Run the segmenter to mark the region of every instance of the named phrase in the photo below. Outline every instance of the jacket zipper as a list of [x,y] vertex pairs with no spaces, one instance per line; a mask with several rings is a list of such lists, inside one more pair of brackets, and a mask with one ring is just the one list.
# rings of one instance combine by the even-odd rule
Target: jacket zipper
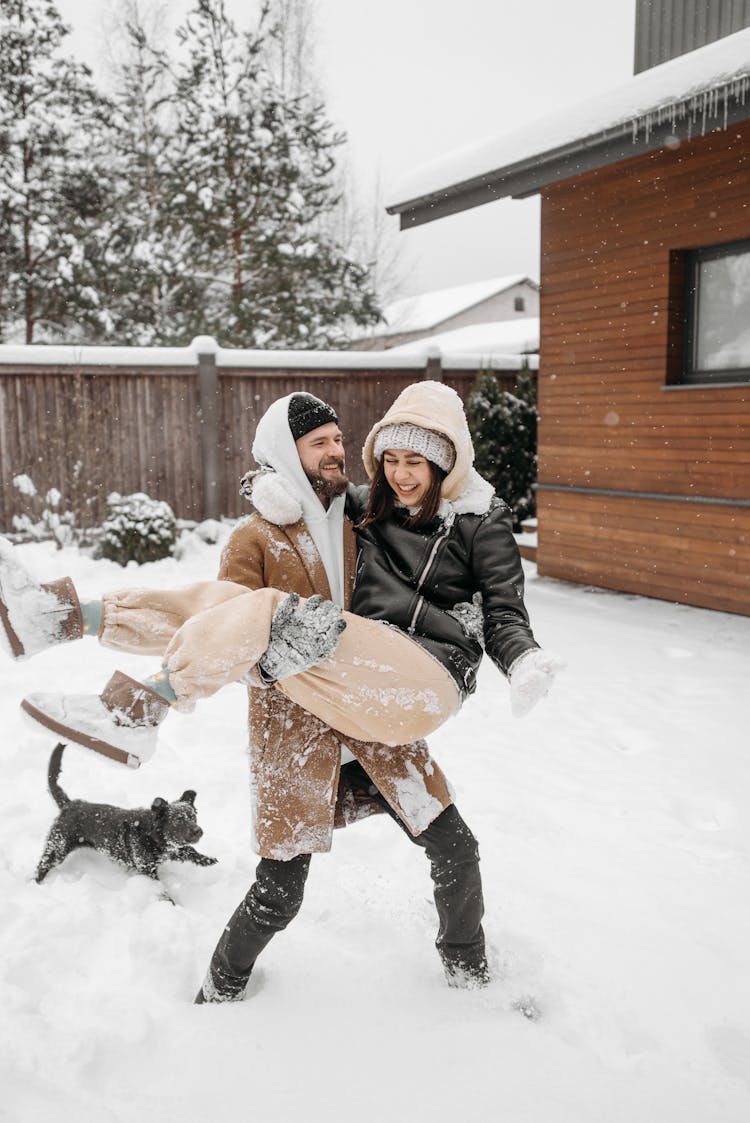
[[[433,545],[429,557],[419,576],[416,587],[417,593],[421,589],[425,581],[434,562],[438,550],[449,534],[453,524],[454,517],[452,512],[445,521],[443,531],[438,537]],[[409,626],[408,631],[413,632],[424,601],[424,596],[419,595]]]

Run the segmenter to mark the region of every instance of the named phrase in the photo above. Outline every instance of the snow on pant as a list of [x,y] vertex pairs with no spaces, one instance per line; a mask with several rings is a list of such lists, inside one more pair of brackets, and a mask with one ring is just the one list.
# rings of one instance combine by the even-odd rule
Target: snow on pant
[[[446,969],[481,976],[486,972],[485,941],[481,922],[484,909],[477,842],[453,804],[449,806],[419,835],[413,836],[401,822],[358,762],[350,762],[342,768],[353,787],[362,789],[379,802],[412,842],[424,849],[429,861],[439,922],[436,946]],[[287,861],[262,859],[257,867],[255,882],[228,922],[213,954],[208,973],[215,989],[223,997],[235,997],[243,991],[258,956],[276,932],[283,930],[297,914],[301,906],[311,855],[304,854]]]
[[[177,709],[190,710],[198,699],[208,697],[230,682],[247,681],[268,645],[271,623],[275,610],[287,594],[275,589],[251,590],[231,582],[205,582],[175,591],[130,589],[104,596],[101,643],[123,651],[161,654],[177,699]],[[343,735],[361,740],[401,744],[425,738],[459,709],[459,692],[449,672],[420,646],[398,629],[345,612],[346,627],[332,656],[306,671],[278,682],[275,688]]]

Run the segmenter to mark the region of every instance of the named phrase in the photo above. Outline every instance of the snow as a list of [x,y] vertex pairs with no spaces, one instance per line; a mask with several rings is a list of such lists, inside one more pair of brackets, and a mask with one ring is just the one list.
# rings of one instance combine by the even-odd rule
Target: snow
[[727,105],[736,102],[745,104],[750,85],[750,27],[645,71],[609,90],[597,91],[584,101],[560,109],[511,133],[495,135],[450,153],[417,169],[393,186],[388,207],[395,207],[440,190],[578,143],[623,126],[632,129],[634,141],[641,130],[647,137],[654,122],[682,119],[685,113],[705,131],[707,117],[712,119],[712,127],[724,125]]
[[[388,334],[396,334],[427,330],[458,314],[515,286],[529,282],[529,278],[522,274],[514,274],[421,294],[396,301],[386,306],[383,311],[383,318],[388,326]],[[383,332],[377,326],[372,329],[372,334],[379,335]]]
[[[67,345],[0,345],[0,367],[33,364],[44,366],[122,366],[130,368],[145,367],[196,367],[199,353],[212,353],[219,368],[243,368],[267,370],[303,369],[308,370],[423,370],[426,360],[420,355],[396,355],[389,351],[281,350],[228,349],[217,346],[213,338],[204,336],[185,348],[159,347],[115,347]],[[482,356],[457,356],[446,356],[443,367],[447,369],[469,369],[482,369]],[[493,369],[517,369],[518,361],[515,355],[493,357]]]
[[[0,928],[0,1080],[6,1117],[26,1123],[136,1123],[157,1113],[163,1123],[252,1118],[268,1123],[328,1119],[344,1111],[361,1123],[379,1123],[388,1111],[418,1123],[511,1119],[520,1123],[631,1123],[640,1119],[688,1123],[744,1123],[750,1113],[750,978],[748,974],[750,837],[747,684],[750,673],[750,619],[541,579],[527,562],[528,603],[538,639],[569,663],[550,696],[522,722],[511,719],[507,684],[489,663],[481,668],[478,692],[430,743],[457,794],[458,807],[480,841],[487,910],[485,924],[497,980],[483,992],[461,992],[446,987],[432,943],[436,925],[426,859],[386,817],[373,817],[335,834],[332,854],[315,856],[301,914],[264,952],[245,1003],[199,1008],[191,1004],[221,929],[253,879],[249,783],[245,750],[246,695],[238,685],[199,705],[193,716],[169,715],[154,759],[136,772],[72,747],[64,755],[61,784],[70,795],[136,807],[195,788],[202,852],[220,859],[214,868],[166,863],[162,878],[177,907],[159,900],[159,887],[91,852],[77,851],[39,887],[31,879],[57,808],[46,791],[47,759],[56,739],[23,725],[17,701],[29,690],[89,691],[118,667],[136,676],[153,672],[155,660],[117,656],[87,639],[2,667],[3,782],[0,788],[0,884],[4,921]],[[177,559],[123,569],[44,542],[21,546],[25,560],[46,580],[71,573],[86,598],[125,583],[167,587],[214,576],[221,546],[196,539]],[[537,1022],[522,1017],[518,1005],[541,1011]]]
[[466,354],[493,356],[506,356],[539,351],[539,317],[525,317],[520,319],[476,324],[433,335],[388,349],[391,355],[414,355],[429,356],[437,351],[451,355]]

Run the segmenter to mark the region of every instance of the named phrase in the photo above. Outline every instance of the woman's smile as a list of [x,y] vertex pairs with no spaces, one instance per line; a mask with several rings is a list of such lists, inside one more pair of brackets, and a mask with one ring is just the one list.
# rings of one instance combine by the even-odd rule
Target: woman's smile
[[432,471],[429,463],[424,457],[409,450],[389,449],[383,453],[383,463],[386,480],[398,499],[407,507],[419,507],[430,488],[432,481]]

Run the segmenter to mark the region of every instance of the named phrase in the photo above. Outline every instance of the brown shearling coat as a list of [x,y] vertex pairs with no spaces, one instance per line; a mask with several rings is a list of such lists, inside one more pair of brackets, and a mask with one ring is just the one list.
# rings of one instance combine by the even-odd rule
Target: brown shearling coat
[[[359,817],[353,793],[339,789],[341,739],[333,730],[273,688],[249,687],[249,732],[255,847],[262,857],[286,861],[299,854],[330,850],[333,828]],[[318,593],[330,599],[331,591],[322,561],[302,520],[282,527],[254,512],[234,530],[223,551],[218,577],[252,588],[273,587],[307,597]],[[348,739],[346,745],[411,832],[419,835],[452,801],[447,782],[423,740],[399,747]],[[345,607],[350,605],[356,559],[356,538],[350,522],[344,519]]]

